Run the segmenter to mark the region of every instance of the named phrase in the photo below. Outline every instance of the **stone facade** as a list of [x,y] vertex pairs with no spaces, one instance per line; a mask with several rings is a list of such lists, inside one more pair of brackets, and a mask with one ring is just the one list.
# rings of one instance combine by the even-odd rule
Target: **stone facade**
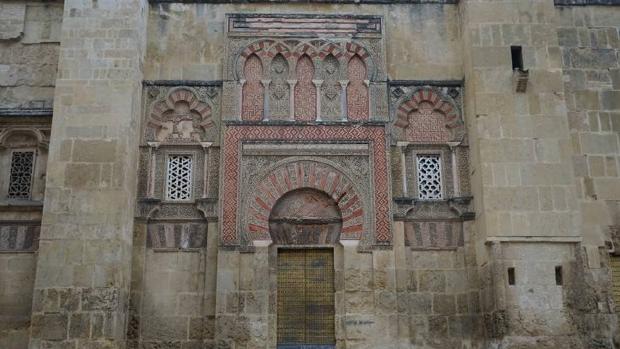
[[448,0],[275,2],[134,0],[40,1],[4,1],[0,8],[0,348],[165,348],[184,349],[309,348],[620,348],[614,284],[620,285],[612,260],[620,254],[620,5],[617,0]]

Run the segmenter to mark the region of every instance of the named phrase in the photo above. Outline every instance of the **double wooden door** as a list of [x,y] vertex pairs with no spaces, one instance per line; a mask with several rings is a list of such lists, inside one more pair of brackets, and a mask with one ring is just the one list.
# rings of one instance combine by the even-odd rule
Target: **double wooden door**
[[277,329],[278,349],[325,349],[334,348],[335,343],[334,322],[334,276],[333,249],[281,249],[278,254],[277,315]]

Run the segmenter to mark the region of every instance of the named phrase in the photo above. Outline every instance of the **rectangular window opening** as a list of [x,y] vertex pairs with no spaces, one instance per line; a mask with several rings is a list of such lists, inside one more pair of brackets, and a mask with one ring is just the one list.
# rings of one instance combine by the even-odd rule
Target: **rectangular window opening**
[[31,197],[32,186],[35,154],[34,151],[14,151],[11,158],[10,175],[9,181],[8,198],[13,199],[30,199]]
[[442,199],[443,195],[442,190],[442,180],[441,157],[435,154],[431,155],[423,154],[425,155],[418,155],[416,161],[417,171],[418,197],[422,200],[437,200]]
[[511,50],[512,68],[513,70],[524,71],[523,61],[522,48],[521,46],[511,46]]
[[511,285],[515,285],[516,280],[515,279],[515,268],[511,267],[507,269],[508,273],[508,284]]
[[188,200],[192,199],[192,166],[193,160],[191,155],[170,155],[168,159],[166,179],[166,196],[167,200],[177,201]]
[[555,269],[555,275],[556,285],[560,286],[563,285],[563,273],[562,266],[556,266]]

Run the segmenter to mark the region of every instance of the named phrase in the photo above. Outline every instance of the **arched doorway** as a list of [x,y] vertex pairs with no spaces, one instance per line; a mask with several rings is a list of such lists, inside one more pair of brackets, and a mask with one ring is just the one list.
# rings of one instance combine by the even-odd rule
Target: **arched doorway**
[[275,203],[269,218],[269,227],[273,242],[278,245],[277,298],[277,337],[278,349],[320,349],[335,348],[335,302],[333,244],[338,241],[342,227],[342,217],[337,204],[330,196],[319,190],[308,188],[301,188],[286,193]]

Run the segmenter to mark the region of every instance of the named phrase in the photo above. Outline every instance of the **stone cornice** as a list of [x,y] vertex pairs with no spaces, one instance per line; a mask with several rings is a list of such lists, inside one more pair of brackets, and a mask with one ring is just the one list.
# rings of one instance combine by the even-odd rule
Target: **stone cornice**
[[620,6],[620,0],[554,0],[554,4],[557,6],[590,6],[594,5],[601,6]]
[[[321,3],[346,4],[458,4],[461,0],[315,0],[312,2]],[[190,3],[208,3],[215,4],[238,3],[308,3],[308,0],[148,0],[152,4]],[[620,6],[620,0],[554,0],[554,5],[559,6]]]
[[17,116],[21,117],[32,116],[39,116],[48,117],[52,116],[53,112],[52,108],[0,108],[0,117],[12,117]]
[[[314,0],[311,2],[320,3],[347,4],[458,4],[459,0]],[[209,3],[213,4],[240,3],[242,4],[247,3],[272,3],[276,4],[281,3],[309,3],[309,0],[149,0],[150,3],[155,4],[178,3]]]

